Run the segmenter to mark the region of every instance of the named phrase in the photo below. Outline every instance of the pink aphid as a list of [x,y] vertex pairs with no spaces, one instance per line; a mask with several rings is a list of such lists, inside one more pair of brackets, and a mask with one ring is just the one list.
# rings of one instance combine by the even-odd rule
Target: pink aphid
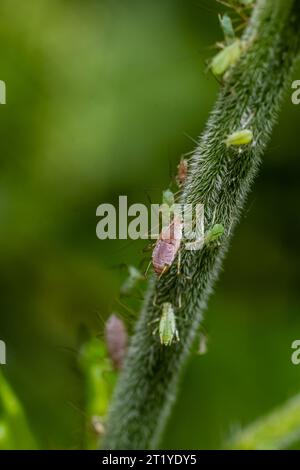
[[126,328],[122,320],[116,315],[112,314],[106,322],[105,329],[105,338],[107,346],[109,356],[113,364],[116,369],[121,369],[123,364],[124,359],[127,351],[128,336]]
[[175,258],[180,247],[181,242],[182,238],[183,226],[181,218],[177,216],[174,216],[173,220],[167,227],[163,228],[159,238],[157,241],[153,251],[152,258],[153,267],[156,274],[161,275],[171,266]]

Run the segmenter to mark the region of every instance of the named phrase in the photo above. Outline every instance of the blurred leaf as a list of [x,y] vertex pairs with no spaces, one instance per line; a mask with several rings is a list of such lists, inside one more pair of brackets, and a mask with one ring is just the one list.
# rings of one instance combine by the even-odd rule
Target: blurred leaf
[[0,449],[5,450],[37,449],[37,444],[29,428],[23,407],[10,386],[4,377],[2,373],[0,373]]

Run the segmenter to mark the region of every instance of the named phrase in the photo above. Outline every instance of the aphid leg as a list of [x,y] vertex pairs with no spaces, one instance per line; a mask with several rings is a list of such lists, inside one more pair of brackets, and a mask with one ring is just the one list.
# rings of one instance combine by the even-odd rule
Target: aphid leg
[[161,279],[161,277],[165,274],[169,267],[170,266],[165,265],[162,271],[159,276],[159,279]]
[[153,330],[152,335],[155,336],[157,334],[159,327],[157,327]]
[[152,260],[149,261],[151,262],[149,262],[145,272],[144,275],[146,279],[149,270],[152,263]]
[[175,334],[176,341],[178,341],[179,343],[180,339],[179,334],[177,329],[176,331]]

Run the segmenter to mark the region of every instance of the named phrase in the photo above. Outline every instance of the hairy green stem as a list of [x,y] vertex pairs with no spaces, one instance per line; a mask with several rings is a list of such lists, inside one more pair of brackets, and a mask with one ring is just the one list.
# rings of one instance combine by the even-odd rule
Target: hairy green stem
[[[230,239],[253,180],[259,167],[261,156],[270,137],[284,91],[288,85],[291,70],[299,51],[300,43],[299,25],[300,13],[300,1],[284,0],[258,0],[243,39],[247,45],[246,50],[227,78],[196,150],[189,163],[189,173],[181,199],[181,203],[204,204],[206,230],[210,229],[214,223],[222,224],[225,230],[220,245],[207,246],[199,251],[192,252],[182,249],[181,274],[177,274],[176,264],[160,279],[151,279],[146,299],[131,342],[126,363],[115,392],[109,415],[105,447],[111,449],[152,449],[156,447],[176,394],[180,373],[190,351],[200,325],[207,300],[217,276]],[[153,335],[151,322],[160,316],[162,302],[171,302],[175,308],[180,341],[170,347],[161,346],[158,337]],[[240,148],[226,147],[224,142],[229,134],[245,127],[252,130],[254,137],[252,144]]]

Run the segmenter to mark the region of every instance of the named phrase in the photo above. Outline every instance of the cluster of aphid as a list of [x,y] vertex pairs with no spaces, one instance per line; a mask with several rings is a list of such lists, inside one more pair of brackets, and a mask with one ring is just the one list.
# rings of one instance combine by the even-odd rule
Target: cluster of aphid
[[[160,277],[164,275],[178,257],[178,273],[180,273],[180,253],[183,237],[183,226],[182,219],[178,214],[174,214],[170,224],[163,228],[152,252],[152,264],[154,272]],[[232,20],[228,14],[218,16],[225,39],[224,43],[218,43],[222,50],[213,58],[210,64],[211,71],[217,78],[226,79],[232,66],[236,64],[248,45],[244,41],[237,37],[236,32],[239,28],[234,29]],[[179,337],[175,317],[174,306],[169,302],[164,302],[161,307],[161,316],[154,321],[160,323],[154,331],[155,335],[158,331],[161,344],[165,346],[170,346],[174,340],[178,341]],[[228,147],[240,147],[250,144],[253,140],[253,134],[251,130],[243,127],[233,132],[226,139],[224,144]],[[242,18],[245,23],[248,19],[247,10],[253,6],[253,0],[217,0],[222,4],[233,9],[238,16]],[[220,224],[216,224],[202,236],[201,240],[192,243],[199,249],[216,241],[224,234],[224,227]],[[121,287],[121,295],[128,295],[144,277],[136,268],[129,266],[129,275]],[[185,158],[180,160],[176,180],[179,190],[184,186],[188,171],[188,162]],[[175,202],[175,194],[168,188],[163,193],[163,203],[171,208]]]
[[226,79],[232,66],[236,64],[247,47],[247,43],[239,38],[235,33],[248,22],[247,9],[252,8],[253,4],[253,0],[227,0],[229,1],[217,0],[222,4],[234,10],[234,11],[238,16],[244,22],[235,29],[233,26],[233,22],[230,16],[226,13],[223,15],[219,15],[220,24],[225,38],[224,42],[217,43],[217,46],[221,48],[221,51],[211,60],[210,69],[217,79],[227,80]]
[[[181,218],[177,215],[174,215],[173,219],[168,227],[163,228],[159,238],[156,243],[152,255],[152,264],[155,273],[160,277],[172,266],[176,257],[178,257],[178,274],[180,271],[180,251],[183,235],[183,226]],[[221,44],[222,49],[213,59],[210,65],[211,70],[216,77],[226,80],[228,74],[230,70],[237,62],[247,46],[242,40],[237,37],[231,18],[227,13],[219,16],[220,24],[224,34],[225,42]],[[171,345],[174,340],[179,340],[179,335],[177,329],[173,304],[166,302],[162,304],[160,318],[156,320],[160,323],[154,333],[159,332],[160,341],[163,345],[167,346]],[[235,131],[226,137],[225,144],[228,147],[240,147],[250,144],[253,140],[253,132],[242,125],[242,128]],[[205,233],[202,239],[189,245],[195,244],[197,248],[202,247],[218,240],[224,234],[224,227],[220,224],[215,224],[212,228]],[[236,13],[246,22],[248,18],[245,10],[253,6],[253,0],[228,0],[228,2],[220,0],[221,3],[234,9]],[[188,167],[187,161],[182,159],[178,167],[177,182],[180,188],[184,183],[187,175]],[[171,206],[174,204],[175,198],[173,192],[168,190],[163,193],[163,202]]]
[[[226,81],[232,68],[239,60],[241,56],[248,46],[248,44],[237,36],[236,32],[248,22],[248,10],[254,6],[254,0],[216,0],[220,3],[227,7],[231,8],[244,22],[235,29],[233,26],[233,21],[227,13],[219,16],[220,25],[224,35],[224,42],[217,43],[217,46],[221,48],[221,51],[216,54],[210,63],[209,67],[216,79]],[[225,141],[226,147],[249,145],[253,140],[253,133],[250,129],[246,129],[244,125],[242,128],[237,130],[228,136]]]
[[[180,253],[183,237],[183,224],[181,218],[178,214],[174,214],[173,218],[168,226],[163,228],[153,250],[152,257],[152,263],[154,271],[159,278],[167,272],[173,264],[177,256],[178,258],[178,274],[180,274]],[[154,335],[158,332],[161,344],[165,346],[170,346],[175,341],[179,341],[179,334],[177,328],[174,307],[170,302],[164,302],[161,307],[161,314],[159,318],[153,321],[159,323],[157,328],[153,331]],[[216,241],[222,236],[224,229],[221,224],[215,224],[211,229],[207,231],[199,242],[202,247]],[[186,180],[188,169],[188,161],[183,158],[178,166],[178,171],[176,180],[180,189]],[[163,201],[171,206],[175,201],[174,193],[168,190],[163,193]],[[197,244],[197,241],[192,243]]]

